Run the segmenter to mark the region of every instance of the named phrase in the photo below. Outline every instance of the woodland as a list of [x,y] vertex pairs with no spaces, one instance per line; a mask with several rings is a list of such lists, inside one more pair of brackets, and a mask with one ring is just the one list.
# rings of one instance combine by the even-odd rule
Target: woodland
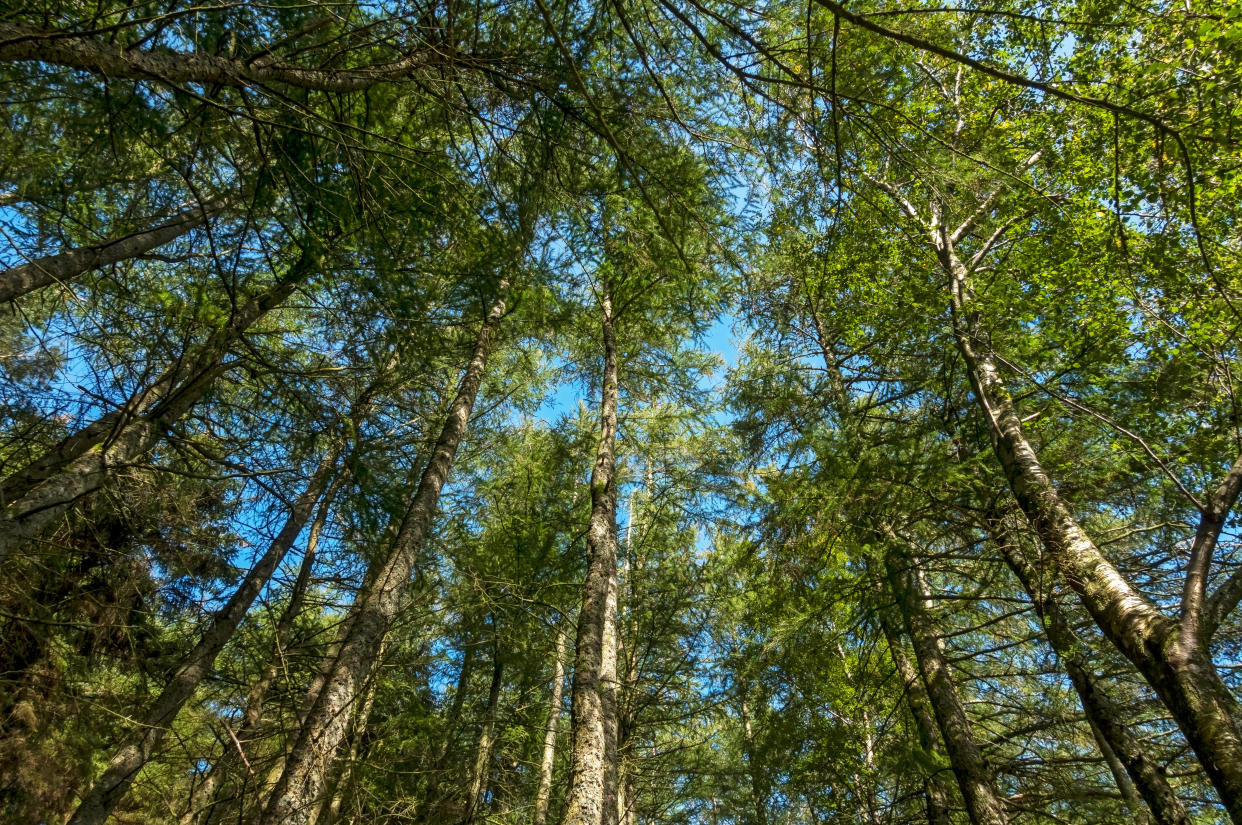
[[0,0],[0,822],[24,825],[911,825],[1242,824],[1242,64],[1242,0],[266,0]]

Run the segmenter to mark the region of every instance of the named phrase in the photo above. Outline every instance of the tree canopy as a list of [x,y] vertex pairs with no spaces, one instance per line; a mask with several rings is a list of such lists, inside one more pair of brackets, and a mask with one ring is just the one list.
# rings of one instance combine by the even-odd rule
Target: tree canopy
[[0,1],[0,822],[153,825],[779,825],[1242,824],[1242,165],[1242,1],[1155,2],[606,0],[205,3]]

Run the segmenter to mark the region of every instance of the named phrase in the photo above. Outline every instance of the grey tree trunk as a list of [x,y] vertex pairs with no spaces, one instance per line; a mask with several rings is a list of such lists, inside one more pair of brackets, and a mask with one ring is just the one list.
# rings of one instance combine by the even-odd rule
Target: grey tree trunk
[[101,825],[127,792],[137,774],[146,763],[167,732],[170,724],[203,679],[210,673],[218,654],[231,638],[255,599],[302,530],[336,470],[340,453],[339,444],[325,456],[304,492],[295,503],[283,527],[240,584],[226,605],[213,619],[210,626],[168,683],[139,725],[133,730],[114,754],[104,772],[86,793],[69,821],[69,825]]
[[1112,775],[1122,797],[1137,825],[1151,825],[1150,809],[1146,805],[1117,753],[1097,724],[1089,718],[1087,718],[1093,737]]
[[227,201],[223,198],[216,198],[205,203],[196,205],[168,218],[154,227],[91,245],[63,250],[58,253],[38,258],[0,272],[0,302],[13,300],[37,289],[53,284],[63,284],[89,271],[136,257],[168,243],[202,225],[221,211]]
[[191,355],[166,369],[153,382],[118,407],[66,438],[47,453],[0,482],[0,562],[23,543],[36,537],[54,520],[63,514],[73,502],[100,488],[114,469],[131,464],[151,450],[161,437],[163,426],[182,417],[207,392],[216,378],[228,368],[223,362],[231,347],[261,318],[285,301],[310,270],[311,258],[305,255],[273,285],[237,310],[228,322]]
[[[338,764],[338,770],[329,792],[324,796],[321,809],[313,825],[333,825],[340,820],[343,813],[357,807],[358,764],[369,718],[372,711],[379,682],[378,663],[369,678],[365,698],[352,723],[349,748],[345,760]],[[361,811],[353,810],[355,817]],[[382,645],[379,659],[383,657]]]
[[933,200],[926,218],[890,183],[873,179],[925,233],[949,282],[953,338],[990,435],[993,449],[1010,489],[1053,564],[1078,597],[1106,638],[1135,665],[1177,722],[1235,825],[1242,825],[1242,709],[1217,672],[1208,648],[1213,630],[1242,596],[1242,576],[1234,576],[1209,598],[1206,587],[1214,550],[1225,521],[1242,491],[1242,456],[1238,457],[1218,487],[1198,505],[1201,519],[1190,549],[1178,619],[1171,618],[1121,574],[1086,533],[1052,481],[1023,430],[1021,417],[1001,375],[986,324],[971,283],[972,273],[1010,224],[1003,223],[968,263],[959,257],[955,243],[973,228],[992,200],[989,196],[968,219],[956,228],[949,227],[941,204]]
[[129,189],[156,179],[165,171],[162,160],[149,166],[142,172],[111,174],[103,170],[93,170],[79,176],[71,183],[60,180],[49,186],[37,181],[30,181],[6,192],[0,194],[0,206],[10,206],[15,204],[44,202],[50,199],[57,200],[70,195],[101,190],[107,188],[124,188]]
[[572,691],[572,745],[570,783],[562,825],[617,825],[617,642],[616,638],[617,570],[616,513],[617,501],[615,449],[619,395],[618,386],[618,358],[609,284],[603,284],[601,306],[604,357],[600,425],[601,433],[590,483],[592,509],[587,538],[589,558],[578,625]]
[[464,636],[462,651],[462,665],[459,671],[454,696],[447,715],[445,730],[435,756],[430,762],[427,770],[428,780],[422,803],[415,818],[416,822],[426,822],[431,818],[436,808],[444,801],[439,791],[439,781],[448,753],[456,734],[473,673],[474,663],[473,646],[470,642],[469,637]]
[[[739,712],[742,721],[745,747],[744,754],[748,768],[753,821],[754,825],[768,825],[768,817],[767,813],[770,784],[766,768],[761,762],[751,716],[750,706],[743,692],[739,696]],[[739,691],[745,690],[744,685],[739,685]]]
[[[1049,478],[1021,427],[1021,420],[990,351],[978,314],[974,310],[965,268],[949,250],[941,255],[954,277],[954,334],[980,408],[987,421],[995,452],[1013,494],[1055,565],[1108,639],[1133,662],[1175,718],[1236,825],[1242,825],[1242,710],[1217,672],[1198,624],[1202,604],[1183,598],[1184,620],[1175,622],[1128,582],[1102,553],[1078,523]],[[1192,563],[1211,553],[1198,536],[1191,553]],[[1230,496],[1218,491],[1213,500],[1237,500],[1235,489]],[[1234,481],[1232,471],[1222,488]],[[1213,504],[1213,512],[1221,512],[1220,504]]]
[[1089,660],[1083,655],[1079,641],[1050,589],[1042,584],[1038,570],[1014,537],[999,523],[992,525],[996,544],[1003,558],[1023,586],[1044,626],[1049,644],[1057,654],[1079,698],[1090,726],[1101,744],[1101,751],[1110,762],[1110,770],[1114,759],[1124,768],[1117,780],[1119,789],[1130,805],[1136,821],[1147,820],[1147,807],[1159,825],[1188,825],[1189,819],[1185,808],[1169,784],[1163,771],[1129,730],[1124,717],[1092,672]]
[[633,773],[620,766],[618,784],[618,819],[619,825],[635,825],[637,821],[637,810],[634,785]]
[[912,645],[920,673],[951,765],[966,805],[968,815],[973,825],[1008,825],[1008,814],[993,775],[976,740],[955,686],[937,634],[932,627],[926,612],[924,593],[913,560],[897,556],[891,548],[885,559],[889,583]]
[[548,717],[546,725],[540,770],[540,778],[532,821],[532,825],[545,825],[550,800],[563,691],[567,635],[565,622],[563,619],[558,626]]
[[[888,610],[882,610],[879,617],[881,626],[898,676],[903,686],[903,697],[914,721],[920,747],[930,756],[942,754],[943,749],[936,721],[926,689],[917,670],[909,660],[901,640],[902,636]],[[929,825],[950,825],[949,792],[941,773],[931,773],[924,779],[927,816]]]
[[420,551],[430,531],[440,494],[465,433],[484,372],[492,339],[505,311],[505,300],[500,297],[492,307],[482,325],[474,350],[431,456],[403,518],[387,560],[368,571],[368,575],[346,621],[337,653],[288,755],[260,822],[264,825],[305,825],[310,822],[323,792],[327,773],[349,731],[350,709],[371,672],[382,641],[398,611],[402,595]]

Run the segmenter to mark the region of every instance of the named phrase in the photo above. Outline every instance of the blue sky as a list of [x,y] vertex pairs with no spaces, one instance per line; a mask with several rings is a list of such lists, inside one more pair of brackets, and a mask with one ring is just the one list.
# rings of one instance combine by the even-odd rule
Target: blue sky
[[[698,343],[698,349],[718,355],[724,362],[723,366],[716,370],[711,379],[699,383],[706,389],[718,389],[722,386],[728,371],[737,365],[741,341],[736,335],[733,328],[737,325],[737,318],[729,313],[716,319]],[[563,415],[575,413],[581,401],[592,409],[599,402],[580,382],[567,380],[556,385],[535,414],[547,423],[553,423]]]

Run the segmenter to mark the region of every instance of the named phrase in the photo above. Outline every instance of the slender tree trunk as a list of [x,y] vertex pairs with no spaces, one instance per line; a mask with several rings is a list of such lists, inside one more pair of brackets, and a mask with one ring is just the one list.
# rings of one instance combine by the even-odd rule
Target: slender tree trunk
[[618,791],[617,795],[618,803],[618,825],[635,825],[637,818],[637,811],[633,778],[633,774],[623,766],[619,766]]
[[[863,764],[867,771],[866,776],[856,773],[852,774],[856,796],[866,804],[866,821],[872,825],[879,825],[879,807],[872,779],[875,769],[875,757],[870,715],[865,707],[860,709],[862,721],[864,752]],[[844,647],[838,641],[837,648],[847,684],[855,684],[855,678],[848,666],[848,661]]]
[[260,822],[264,825],[307,825],[324,788],[326,774],[348,732],[350,717],[349,709],[356,700],[358,688],[368,679],[381,643],[399,609],[401,597],[432,524],[439,497],[466,429],[482,379],[493,335],[506,309],[503,297],[493,305],[481,328],[474,351],[417,490],[403,518],[387,560],[371,569],[347,619],[338,652],[290,751]]
[[[635,545],[635,529],[638,525],[636,505],[641,497],[632,493],[628,505],[623,554],[619,566],[618,597],[615,639],[618,666],[617,685],[614,699],[616,720],[617,810],[618,825],[633,825],[637,817],[636,797],[634,787],[634,752],[632,736],[637,724],[636,688],[638,679],[637,649],[634,643],[639,633],[635,617],[635,577],[644,565]],[[649,492],[651,487],[651,468],[648,464],[648,475],[644,492]],[[621,593],[627,594],[623,601],[620,597]]]
[[462,665],[459,671],[454,695],[446,719],[445,733],[441,740],[435,756],[431,761],[428,770],[428,780],[423,800],[415,820],[421,823],[429,821],[433,815],[435,808],[442,802],[439,791],[439,782],[446,758],[454,740],[473,673],[474,664],[473,647],[468,636],[463,636]]
[[[903,685],[903,697],[914,721],[920,748],[932,758],[943,753],[939,731],[926,689],[917,670],[909,660],[901,641],[902,637],[889,611],[884,609],[880,614],[880,622],[897,674]],[[925,779],[924,794],[929,825],[950,825],[949,792],[941,773],[931,773]]]
[[53,284],[62,284],[78,277],[86,272],[136,257],[171,242],[202,225],[221,211],[226,202],[223,197],[201,204],[195,205],[165,220],[154,227],[91,245],[63,250],[58,253],[38,258],[0,272],[0,301],[10,301],[35,290]]
[[131,189],[140,184],[147,183],[158,178],[166,170],[162,160],[143,171],[131,174],[108,174],[102,170],[91,170],[102,173],[95,177],[89,173],[79,176],[71,184],[59,179],[48,185],[42,182],[32,181],[0,194],[0,206],[10,206],[21,203],[38,203],[59,200],[69,195],[98,191],[107,188],[118,188]]
[[1200,520],[1189,554],[1178,619],[1171,618],[1121,574],[1082,528],[1047,473],[1023,429],[1021,416],[1003,380],[971,281],[972,272],[1007,227],[1004,223],[967,264],[957,255],[956,242],[975,228],[977,217],[986,212],[991,196],[957,229],[950,228],[940,203],[932,201],[926,219],[893,184],[873,179],[926,234],[950,285],[953,336],[990,436],[994,452],[1013,495],[1059,573],[1071,587],[1106,638],[1134,664],[1170,712],[1190,744],[1235,825],[1242,825],[1242,710],[1217,671],[1208,649],[1213,630],[1242,594],[1242,577],[1236,576],[1209,597],[1205,591],[1213,553],[1227,517],[1242,491],[1242,456],[1238,457],[1218,487],[1199,504]]
[[[497,720],[500,694],[503,683],[503,663],[499,640],[495,638],[493,648],[493,669],[485,715],[476,748],[476,754],[468,797],[466,811],[462,821],[463,825],[472,825],[481,807],[487,791],[490,764]],[[493,616],[493,629],[496,633],[495,619]]]
[[[1106,758],[1121,764],[1124,769],[1118,779],[1118,787],[1130,805],[1139,804],[1131,811],[1137,821],[1145,820],[1148,807],[1159,825],[1188,825],[1189,819],[1186,810],[1169,784],[1163,771],[1129,730],[1122,713],[1114,704],[1091,671],[1090,662],[1079,650],[1080,644],[1050,589],[1043,585],[1037,568],[1000,522],[996,521],[990,526],[1002,557],[1025,589],[1044,627],[1049,644],[1057,654],[1081,702],[1085,714]],[[1140,803],[1137,796],[1141,796],[1146,806]]]
[[[310,528],[305,551],[287,603],[279,618],[273,634],[273,647],[263,671],[248,691],[240,724],[234,734],[239,744],[244,745],[251,740],[258,728],[262,715],[267,694],[278,677],[294,624],[301,613],[304,600],[313,574],[319,538],[325,526],[333,498],[345,476],[338,474],[325,494]],[[213,810],[219,810],[224,802],[220,795],[231,770],[241,758],[235,747],[227,747],[196,790],[179,825],[192,825],[204,812],[210,822]],[[207,811],[200,811],[199,799],[208,805]]]
[[[759,756],[756,737],[754,732],[749,703],[743,693],[739,698],[739,710],[742,722],[745,746],[744,756],[747,762],[749,776],[754,825],[768,825],[767,813],[769,792],[769,783],[766,771]],[[744,690],[744,686],[739,686],[739,690]]]
[[940,639],[932,628],[926,613],[925,597],[912,560],[896,556],[891,549],[885,559],[891,588],[905,624],[949,760],[963,795],[969,817],[974,825],[1007,825],[1008,819],[1004,802],[995,784],[994,777],[974,736],[941,647]]
[[609,284],[604,285],[601,297],[604,361],[600,423],[601,433],[590,484],[592,509],[587,538],[589,557],[577,634],[572,692],[572,756],[570,780],[563,825],[617,825],[617,738],[616,693],[617,659],[616,632],[617,578],[616,511],[617,499],[615,453],[618,406],[618,361]]
[[189,357],[166,369],[157,379],[122,405],[61,441],[55,448],[0,482],[0,561],[24,542],[33,539],[76,500],[103,486],[112,469],[134,463],[156,445],[165,425],[180,418],[204,395],[227,366],[222,362],[231,347],[262,317],[285,301],[309,271],[311,260],[306,254],[270,288],[240,308],[226,326],[216,331],[207,342]]
[[193,694],[201,681],[210,673],[218,654],[229,640],[279,563],[302,530],[336,470],[340,453],[339,444],[325,456],[304,492],[296,502],[284,526],[238,587],[224,608],[214,617],[210,626],[171,679],[139,725],[133,730],[113,756],[103,774],[87,792],[70,820],[68,825],[101,825],[127,792],[135,777],[161,742],[175,716]]
[[[888,611],[880,611],[880,621],[897,673],[903,684],[903,696],[914,720],[921,748],[930,756],[943,753],[941,740],[927,691],[918,672],[906,656],[899,633]],[[830,407],[837,416],[840,426],[844,428],[854,423],[846,382],[836,355],[835,339],[809,296],[805,307],[828,376],[827,393]],[[949,789],[940,773],[932,773],[924,779],[924,794],[929,825],[950,825]]]
[[548,717],[546,725],[540,772],[540,777],[533,816],[532,825],[546,825],[547,814],[550,800],[563,691],[566,638],[567,637],[565,621],[563,619],[558,626]]
[[1088,722],[1094,739],[1106,763],[1124,802],[1133,817],[1136,825],[1151,825],[1152,821],[1149,809],[1127,771],[1126,767],[1105,735],[1095,721],[1088,717]]

